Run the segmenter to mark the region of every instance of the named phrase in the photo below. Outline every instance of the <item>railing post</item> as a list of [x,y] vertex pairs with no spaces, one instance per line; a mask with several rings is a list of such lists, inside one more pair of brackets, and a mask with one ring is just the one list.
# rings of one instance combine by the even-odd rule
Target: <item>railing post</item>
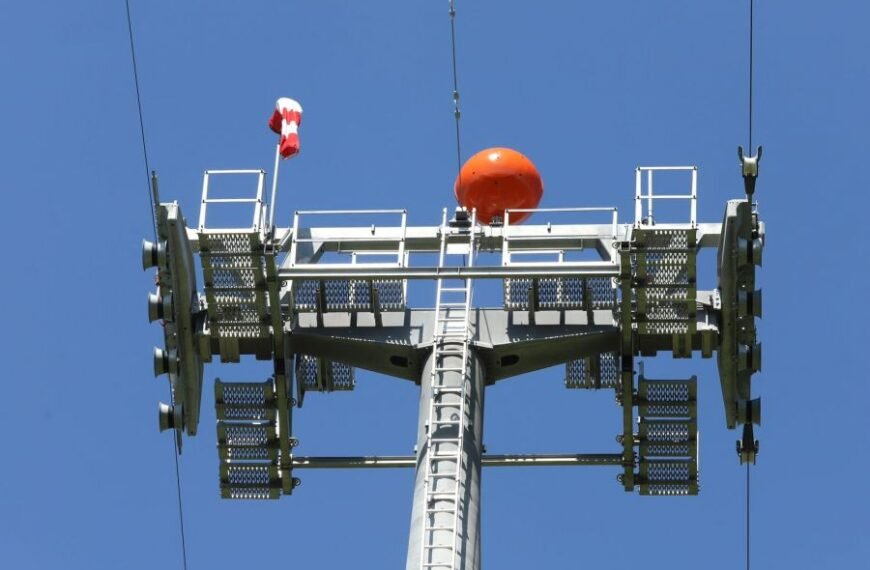
[[635,188],[635,225],[639,225],[642,219],[642,204],[641,200],[642,192],[642,176],[640,167],[636,167]]
[[201,232],[205,227],[208,190],[209,171],[205,170],[204,174],[202,192],[198,228]]
[[647,185],[648,213],[647,218],[648,220],[648,225],[654,225],[653,204],[653,170],[649,169],[647,172]]

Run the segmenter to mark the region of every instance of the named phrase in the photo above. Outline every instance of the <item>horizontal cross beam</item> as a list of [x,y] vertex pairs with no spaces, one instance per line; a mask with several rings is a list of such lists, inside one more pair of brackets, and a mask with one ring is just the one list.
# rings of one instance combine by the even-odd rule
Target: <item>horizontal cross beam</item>
[[[482,455],[482,465],[488,467],[525,466],[617,466],[622,464],[623,454],[540,454],[534,455],[516,454]],[[321,457],[294,457],[293,462],[293,468],[308,468],[315,469],[338,468],[411,468],[416,467],[416,456],[323,456]]]

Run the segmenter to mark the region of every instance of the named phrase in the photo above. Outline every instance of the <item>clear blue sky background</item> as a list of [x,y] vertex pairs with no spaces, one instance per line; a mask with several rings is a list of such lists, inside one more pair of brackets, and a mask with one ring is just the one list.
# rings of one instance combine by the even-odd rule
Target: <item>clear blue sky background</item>
[[[156,432],[156,402],[167,397],[166,379],[152,379],[150,349],[162,339],[158,326],[147,324],[145,301],[153,277],[139,268],[139,242],[151,233],[123,1],[61,2],[7,2],[0,13],[0,158],[3,205],[3,455],[0,464],[0,565],[9,568],[144,569],[181,567],[171,435]],[[870,5],[864,2],[757,1],[756,134],[765,149],[757,195],[769,234],[760,281],[765,291],[764,368],[754,387],[765,403],[759,464],[753,471],[753,568],[858,568],[870,559],[866,374],[867,172],[870,83]],[[303,154],[283,169],[278,213],[287,226],[292,208],[408,207],[413,224],[436,224],[443,206],[452,206],[451,185],[455,172],[447,1],[183,2],[132,1],[150,159],[160,175],[162,194],[195,219],[204,168],[271,168],[274,139],[265,124],[277,96],[295,97],[304,105]],[[747,142],[747,1],[524,2],[509,0],[458,1],[457,23],[464,155],[494,144],[516,147],[536,162],[546,182],[544,206],[620,206],[622,221],[630,221],[634,166],[642,164],[693,164],[700,167],[700,219],[719,222],[726,200],[743,195],[734,147]],[[743,560],[744,474],[733,451],[737,433],[726,431],[713,361],[674,362],[665,355],[647,365],[650,376],[698,374],[701,380],[702,492],[693,499],[655,499],[623,493],[612,469],[488,470],[483,487],[483,557],[486,568],[740,568]],[[186,441],[181,463],[189,568],[400,568],[404,564],[412,487],[411,471],[305,472],[299,492],[276,502],[230,502],[219,499],[211,379],[260,380],[269,374],[268,362],[238,366],[208,368],[200,436]],[[492,452],[613,452],[620,413],[611,395],[564,390],[561,367],[505,382],[488,390],[486,444]],[[414,443],[417,390],[409,383],[360,372],[355,394],[311,395],[296,419],[301,454],[410,454]],[[702,285],[712,286],[714,268],[702,268]],[[496,306],[496,295],[478,301]]]

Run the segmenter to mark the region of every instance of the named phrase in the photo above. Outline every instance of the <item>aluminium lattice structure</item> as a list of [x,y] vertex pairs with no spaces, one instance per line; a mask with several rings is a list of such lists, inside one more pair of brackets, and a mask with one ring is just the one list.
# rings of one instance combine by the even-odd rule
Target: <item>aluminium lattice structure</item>
[[[234,499],[273,499],[292,493],[298,481],[294,470],[318,467],[410,467],[416,472],[407,568],[478,569],[480,565],[479,485],[483,465],[609,465],[619,469],[623,489],[647,495],[694,495],[699,489],[696,379],[647,379],[638,359],[663,353],[678,358],[717,356],[727,428],[744,427],[738,450],[741,462],[754,462],[757,449],[752,427],[760,421],[760,403],[751,397],[751,378],[761,367],[754,319],[761,314],[761,295],[755,284],[755,266],[760,264],[765,229],[752,202],[759,155],[745,157],[740,151],[747,198],[727,202],[722,223],[698,223],[696,167],[639,167],[636,171],[634,221],[620,224],[616,208],[538,209],[533,224],[514,225],[508,209],[502,223],[477,225],[474,213],[459,209],[435,226],[408,226],[405,210],[295,212],[292,227],[276,227],[264,194],[264,171],[210,171],[205,173],[199,222],[190,228],[176,203],[160,203],[156,210],[159,242],[143,244],[143,265],[158,268],[158,290],[149,297],[149,317],[164,320],[165,348],[155,349],[155,374],[169,373],[174,401],[160,406],[160,427],[191,436],[197,433],[205,362],[238,362],[244,354],[272,362],[272,377],[260,382],[214,382],[221,496]],[[486,455],[481,448],[485,388],[498,381],[564,362],[566,388],[613,391],[622,407],[623,431],[612,453],[544,455]],[[297,457],[292,417],[308,392],[353,390],[356,367],[419,383],[421,389],[416,456]],[[248,204],[254,212],[249,226],[227,229],[207,225],[208,206],[220,203]],[[225,199],[209,196],[209,183],[217,176],[249,176],[256,180],[254,197]],[[503,307],[479,309],[472,302],[472,284],[479,279],[503,280]],[[717,248],[718,288],[706,291],[697,289],[697,253],[701,248]],[[408,287],[421,279],[437,282],[433,309],[408,308]],[[673,194],[654,193],[653,178],[664,170],[686,176],[688,192]],[[687,216],[679,223],[662,223],[654,207],[665,200],[685,203]],[[344,226],[319,227],[315,222],[324,215],[349,220]],[[550,223],[547,218],[558,215],[572,223]]]

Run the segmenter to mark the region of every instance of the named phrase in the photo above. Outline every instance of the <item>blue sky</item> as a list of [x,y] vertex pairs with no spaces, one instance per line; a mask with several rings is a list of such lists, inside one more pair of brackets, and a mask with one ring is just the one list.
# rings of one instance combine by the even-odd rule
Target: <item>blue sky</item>
[[[147,323],[145,299],[153,278],[139,268],[139,242],[151,233],[124,9],[122,1],[48,2],[5,5],[0,18],[0,163],[3,167],[4,319],[4,453],[0,482],[0,557],[9,568],[181,568],[171,436],[156,432],[156,402],[167,397],[166,380],[151,378],[150,347],[161,342],[159,327]],[[764,368],[754,385],[764,404],[760,462],[753,470],[753,568],[862,567],[870,556],[868,451],[863,418],[870,395],[867,379],[864,285],[868,278],[866,231],[870,71],[867,3],[760,0],[756,4],[756,142],[765,145],[757,196],[769,233],[760,283],[764,289]],[[278,215],[287,226],[292,209],[407,207],[412,224],[435,224],[452,200],[455,154],[452,117],[448,2],[179,2],[132,2],[149,156],[159,173],[163,198],[176,201],[195,220],[203,170],[210,168],[271,168],[274,139],[265,124],[277,96],[295,97],[305,107],[301,155],[282,170]],[[693,164],[700,167],[700,219],[719,222],[726,200],[743,195],[734,148],[747,142],[746,67],[748,1],[523,2],[508,0],[457,1],[457,26],[464,157],[487,146],[512,146],[534,159],[546,183],[542,206],[619,206],[622,221],[629,222],[635,165]],[[744,473],[733,451],[738,433],[725,430],[714,361],[674,362],[666,355],[646,365],[650,376],[699,374],[702,492],[691,499],[653,499],[623,493],[611,468],[486,470],[483,489],[483,560],[487,568],[738,568],[743,562]],[[412,487],[411,471],[302,472],[303,486],[293,496],[269,503],[230,502],[219,499],[211,379],[260,380],[269,374],[268,363],[246,362],[238,367],[208,367],[200,436],[186,441],[181,463],[189,568],[281,567],[310,568],[398,568],[404,564]],[[488,390],[485,440],[490,453],[613,451],[620,417],[611,395],[564,390],[560,368],[506,381]],[[417,390],[406,382],[360,372],[354,394],[311,395],[295,418],[301,454],[410,454],[414,443]],[[707,265],[700,279],[712,285],[713,266]]]

